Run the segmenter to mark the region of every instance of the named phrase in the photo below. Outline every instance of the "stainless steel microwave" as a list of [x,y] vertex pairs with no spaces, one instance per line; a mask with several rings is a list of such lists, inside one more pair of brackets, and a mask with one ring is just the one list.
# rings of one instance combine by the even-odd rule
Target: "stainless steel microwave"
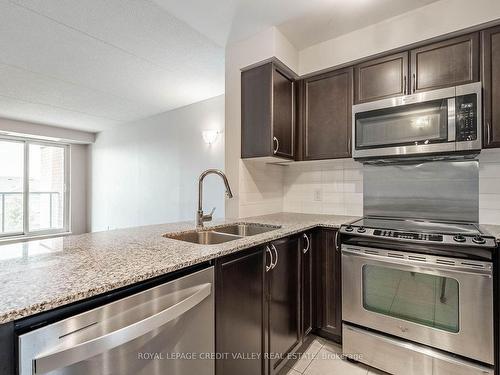
[[447,88],[360,104],[353,106],[352,137],[353,158],[367,158],[399,156],[412,156],[420,154],[436,154],[480,150],[482,145],[481,92],[481,82]]

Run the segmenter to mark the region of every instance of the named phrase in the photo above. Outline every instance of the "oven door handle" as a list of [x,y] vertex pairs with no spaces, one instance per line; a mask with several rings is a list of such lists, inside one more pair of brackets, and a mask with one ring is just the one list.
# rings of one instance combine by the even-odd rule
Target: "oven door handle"
[[466,265],[458,266],[449,264],[427,263],[425,261],[413,260],[374,254],[370,254],[365,252],[342,248],[342,256],[353,256],[369,260],[370,262],[397,265],[417,271],[422,270],[452,272],[463,274],[471,274],[485,277],[492,278],[492,269],[486,269],[476,268],[472,266],[464,266]]
[[70,347],[53,351],[48,353],[44,353],[36,357],[33,364],[34,374],[41,374],[49,372],[69,366],[110,350],[133,340],[156,329],[173,320],[179,317],[199,304],[207,297],[211,294],[212,283],[205,283],[193,287],[173,292],[182,296],[188,293],[190,295],[179,302],[159,312],[144,319],[127,326],[98,337]]

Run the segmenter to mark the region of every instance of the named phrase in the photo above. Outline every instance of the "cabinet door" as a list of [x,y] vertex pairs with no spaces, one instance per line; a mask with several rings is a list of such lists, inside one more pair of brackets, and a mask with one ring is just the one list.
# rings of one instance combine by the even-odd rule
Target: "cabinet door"
[[286,355],[296,347],[300,341],[300,257],[301,251],[299,245],[299,238],[295,236],[273,242],[271,246],[271,250],[274,254],[275,267],[267,273],[269,284],[268,324],[270,364],[269,362],[270,373],[275,374],[283,360],[286,360]]
[[341,325],[342,321],[341,312],[341,255],[336,243],[336,235],[337,231],[333,230],[323,229],[319,234],[321,241],[321,253],[319,259],[320,279],[320,294],[318,310],[319,316],[319,334],[336,341],[341,342]]
[[312,301],[313,293],[313,248],[312,237],[310,233],[303,233],[301,244],[302,256],[302,275],[301,273],[302,281],[301,315],[302,317],[302,337],[304,337],[312,331],[313,307]]
[[359,64],[354,68],[355,94],[355,103],[362,103],[407,94],[408,82],[408,52],[404,52],[372,60]]
[[15,353],[16,336],[14,332],[14,322],[8,322],[10,323],[0,324],[0,348],[2,348],[0,351],[0,375],[9,375],[17,373],[15,369],[16,368],[17,360]]
[[295,89],[293,80],[287,76],[278,68],[274,67],[273,74],[273,137],[272,141],[273,153],[274,155],[293,159],[294,155],[294,139],[295,117]]
[[[246,253],[227,257],[217,261],[216,272],[216,349],[218,353],[264,353],[263,340],[264,316],[264,249],[257,249]],[[231,354],[225,359],[217,359],[216,364],[216,374],[221,375],[247,375],[264,374],[264,362],[262,358],[253,360],[243,360],[232,358]]]
[[272,115],[272,85],[273,65],[270,63],[242,72],[241,77],[241,157],[245,158],[262,157],[271,155],[271,143],[272,135],[271,131]]
[[483,146],[488,148],[495,147],[500,147],[500,105],[497,104],[500,103],[500,27],[496,27],[482,32],[483,57],[482,55],[483,81],[484,125],[484,135]]
[[479,37],[478,33],[474,33],[441,42],[432,44],[415,49],[410,52],[411,58],[412,88],[412,92],[424,91],[474,82],[479,80]]
[[305,160],[331,159],[351,157],[351,129],[353,96],[352,92],[353,82],[353,68],[348,68],[305,79],[303,83],[303,94],[301,98],[303,102],[302,119],[301,123],[302,133],[303,156]]

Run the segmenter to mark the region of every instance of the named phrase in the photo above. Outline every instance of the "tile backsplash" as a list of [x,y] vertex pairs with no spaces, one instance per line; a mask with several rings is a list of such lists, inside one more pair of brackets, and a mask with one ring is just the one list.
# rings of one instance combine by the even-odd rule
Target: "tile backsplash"
[[[254,162],[240,161],[240,216],[242,217],[283,211],[288,212],[331,214],[358,216],[363,216],[363,165],[351,159],[332,160],[311,162],[298,162],[283,166],[270,165]],[[500,149],[482,150],[479,159],[479,216],[481,224],[495,224],[500,225]]]
[[287,212],[318,213],[357,216],[363,216],[363,181],[362,164],[350,159],[335,160],[312,162],[302,162],[291,164],[284,172],[284,187],[283,210]]
[[500,225],[500,149],[494,149],[490,150],[483,150],[479,157],[479,221],[483,224],[495,224]]
[[274,213],[283,211],[283,193],[284,185],[283,178],[287,167],[267,164],[257,161],[245,160],[247,161],[240,160],[239,171],[239,216],[244,217]]

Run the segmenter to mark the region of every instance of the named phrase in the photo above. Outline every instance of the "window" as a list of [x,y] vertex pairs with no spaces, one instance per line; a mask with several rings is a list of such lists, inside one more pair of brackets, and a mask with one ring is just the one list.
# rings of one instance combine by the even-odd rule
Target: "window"
[[68,217],[69,213],[69,172],[68,164],[69,146],[61,144],[18,139],[0,138],[0,237],[24,237],[64,232],[69,231]]

